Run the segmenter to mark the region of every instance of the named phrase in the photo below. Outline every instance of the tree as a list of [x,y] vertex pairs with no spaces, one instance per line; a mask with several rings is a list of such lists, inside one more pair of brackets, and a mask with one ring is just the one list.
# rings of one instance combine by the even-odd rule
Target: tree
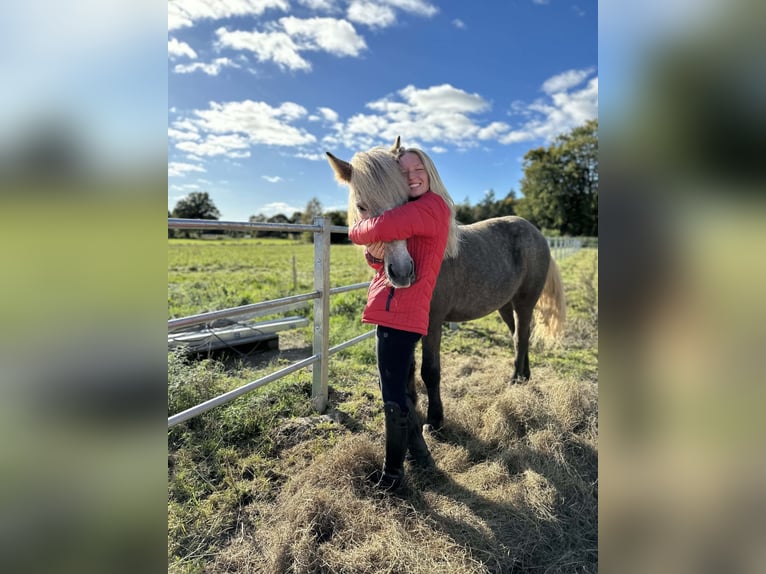
[[556,230],[563,235],[578,235],[596,236],[598,232],[598,120],[592,120],[568,133],[560,136],[549,147],[532,149],[524,156],[524,176],[521,182],[521,190],[524,196],[516,205],[517,213],[542,229]]
[[[324,217],[330,219],[331,225],[347,227],[347,212],[338,210],[333,211],[324,212]],[[346,233],[331,233],[331,243],[348,243],[349,241]]]
[[497,202],[496,207],[496,216],[516,215],[516,206],[518,201],[517,199],[515,190],[511,189],[508,193],[505,198]]
[[[305,224],[313,224],[314,218],[322,215],[323,208],[318,198],[312,197],[307,204],[305,209],[301,216],[301,222]],[[305,232],[303,235],[306,240],[313,243],[314,239],[314,232]]]
[[192,192],[187,196],[178,201],[173,211],[173,216],[177,218],[218,220],[220,213],[207,192]]
[[[285,224],[290,223],[288,218],[284,214],[280,213],[271,217],[266,221],[269,223],[274,223]],[[284,231],[270,231],[266,232],[267,236],[275,237],[280,238],[287,238],[288,232]]]
[[[248,219],[248,223],[263,223],[267,222],[266,216],[260,213],[255,215],[251,215]],[[268,232],[260,230],[252,231],[252,237],[262,237],[266,236]]]
[[470,204],[469,198],[467,196],[463,202],[455,205],[456,215],[456,220],[461,224],[468,224],[472,223],[476,221],[474,214],[474,208]]
[[315,217],[318,217],[322,215],[323,209],[321,203],[318,198],[312,197],[307,204],[306,207],[301,215],[301,222],[305,224],[312,224]]
[[477,204],[475,211],[475,219],[478,221],[484,220],[494,216],[495,195],[494,190],[490,189],[485,192],[483,199]]
[[[299,211],[295,211],[289,219],[289,223],[298,224],[302,222],[303,213]],[[301,234],[298,232],[291,232],[290,235],[293,240],[298,239]]]

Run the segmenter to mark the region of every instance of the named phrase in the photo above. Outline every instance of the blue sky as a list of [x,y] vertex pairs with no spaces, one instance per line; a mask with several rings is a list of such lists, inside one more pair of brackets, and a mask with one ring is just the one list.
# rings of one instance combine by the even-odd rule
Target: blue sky
[[346,209],[348,190],[335,182],[323,152],[328,151],[346,160],[359,150],[390,143],[400,134],[404,145],[421,147],[431,156],[454,200],[478,203],[491,188],[500,199],[512,188],[519,192],[523,157],[527,150],[549,143],[552,138],[598,115],[598,9],[596,0],[435,1],[415,0],[169,0],[168,11],[168,209],[191,191],[208,191],[225,220],[246,221],[250,215],[301,212],[312,197],[317,197],[325,209]]

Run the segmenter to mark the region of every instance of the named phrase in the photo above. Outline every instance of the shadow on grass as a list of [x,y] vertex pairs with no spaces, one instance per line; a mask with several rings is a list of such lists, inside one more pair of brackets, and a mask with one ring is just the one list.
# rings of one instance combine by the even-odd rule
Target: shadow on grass
[[[466,449],[468,460],[474,464],[497,462],[505,468],[515,484],[526,490],[525,495],[503,502],[483,496],[478,490],[461,485],[445,471],[412,469],[408,475],[410,484],[407,500],[419,513],[427,516],[433,525],[460,545],[471,549],[474,558],[482,562],[490,572],[542,571],[567,573],[597,571],[598,518],[597,511],[597,453],[591,446],[577,440],[575,435],[564,443],[564,462],[522,444],[515,444],[505,448],[480,440],[472,430],[449,421],[435,440]],[[441,511],[428,502],[427,492],[452,499],[460,506],[464,506],[482,522],[474,527],[459,515],[455,516]],[[546,507],[536,504],[534,488],[527,489],[527,479],[536,475],[543,477],[541,483],[553,487],[552,505]]]

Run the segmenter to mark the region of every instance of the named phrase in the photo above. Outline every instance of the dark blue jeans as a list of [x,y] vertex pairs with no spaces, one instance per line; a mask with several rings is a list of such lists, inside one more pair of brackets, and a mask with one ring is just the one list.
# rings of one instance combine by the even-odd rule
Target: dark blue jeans
[[393,401],[399,405],[405,415],[408,411],[406,395],[410,370],[415,360],[414,352],[417,342],[421,339],[421,334],[386,327],[378,325],[376,329],[376,348],[381,391],[384,403]]

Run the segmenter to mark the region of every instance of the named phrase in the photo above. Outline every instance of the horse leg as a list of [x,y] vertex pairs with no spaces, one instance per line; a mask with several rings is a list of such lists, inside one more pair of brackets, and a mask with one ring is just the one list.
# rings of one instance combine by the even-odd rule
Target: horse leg
[[440,395],[440,357],[441,323],[439,320],[422,340],[422,355],[421,376],[426,387],[428,395],[427,419],[426,424],[430,425],[432,429],[439,430],[443,424],[443,408]]
[[514,307],[512,302],[497,310],[499,314],[510,330],[515,354],[514,363],[514,372],[511,381],[515,382],[519,379],[518,375],[520,371],[523,374],[526,365],[526,377],[529,378],[529,370],[528,351],[523,357],[523,362],[520,363],[519,345],[516,333],[516,322],[514,316]]
[[521,382],[530,379],[529,348],[529,344],[531,329],[531,324],[534,306],[522,305],[515,305],[516,331],[514,335],[514,340],[516,351],[516,355],[512,382]]

